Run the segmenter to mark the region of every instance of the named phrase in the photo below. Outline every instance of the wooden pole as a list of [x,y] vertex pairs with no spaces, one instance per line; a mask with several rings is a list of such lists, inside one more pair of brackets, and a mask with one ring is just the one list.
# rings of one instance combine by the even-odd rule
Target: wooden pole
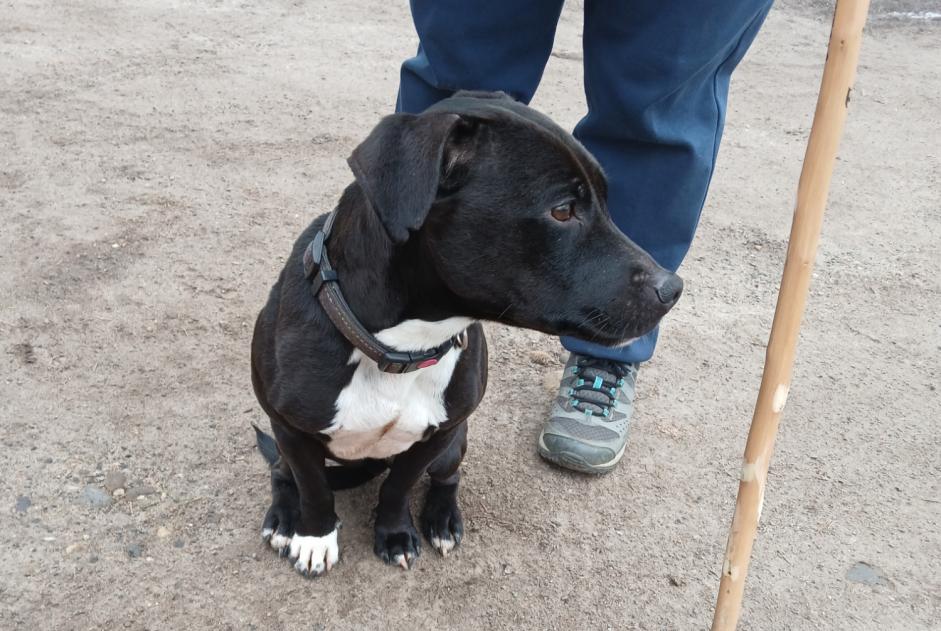
[[800,177],[788,249],[775,313],[766,354],[763,376],[745,449],[737,499],[724,558],[712,631],[734,631],[739,618],[747,569],[763,503],[768,469],[781,414],[787,398],[801,321],[805,307],[830,182],[850,99],[869,0],[837,0],[818,100]]

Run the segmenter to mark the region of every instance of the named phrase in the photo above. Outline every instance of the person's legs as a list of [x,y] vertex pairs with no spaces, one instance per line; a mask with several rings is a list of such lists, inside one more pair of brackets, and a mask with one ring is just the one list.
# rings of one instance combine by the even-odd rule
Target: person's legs
[[[756,35],[770,7],[771,0],[681,0],[665,3],[654,0],[586,0],[584,37],[585,85],[589,111],[573,133],[602,164],[609,181],[607,205],[616,225],[669,270],[677,270],[693,238],[713,170],[721,134],[731,73]],[[633,406],[637,364],[651,358],[659,332],[655,330],[625,347],[612,348],[564,337],[561,343],[572,352],[548,420],[539,437],[538,452],[546,459],[565,467],[592,473],[604,473],[613,469],[624,453]]]
[[[669,270],[676,271],[687,252],[694,235],[713,170],[724,120],[731,74],[753,40],[771,6],[771,0],[681,0],[665,3],[654,0],[586,0],[584,36],[585,89],[590,112],[576,127],[574,134],[600,162],[609,178],[608,208],[617,226]],[[562,343],[568,350],[586,355],[636,364],[651,358],[657,338],[656,330],[625,347],[614,349],[564,337]]]
[[538,85],[551,51],[563,0],[505,0],[501,2],[467,2],[463,0],[412,0],[411,9],[420,44],[416,56],[406,61],[402,67],[396,111],[417,113],[461,89],[502,91],[525,103],[529,103]]

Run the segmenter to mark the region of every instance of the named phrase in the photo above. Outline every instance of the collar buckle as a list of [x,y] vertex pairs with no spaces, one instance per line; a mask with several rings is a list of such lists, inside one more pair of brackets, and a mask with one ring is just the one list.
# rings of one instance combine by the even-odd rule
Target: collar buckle
[[308,245],[303,254],[303,262],[305,277],[310,278],[314,273],[314,268],[321,266],[323,260],[325,240],[325,236],[322,230],[317,232],[313,240]]
[[399,374],[409,373],[424,368],[436,365],[454,345],[450,340],[439,346],[423,351],[412,352],[394,351],[389,350],[383,353],[377,363],[379,369],[384,372]]
[[326,250],[326,232],[322,230],[317,232],[314,238],[305,250],[303,257],[303,262],[305,275],[312,283],[311,289],[315,297],[318,295],[324,283],[338,281],[338,275],[330,264]]

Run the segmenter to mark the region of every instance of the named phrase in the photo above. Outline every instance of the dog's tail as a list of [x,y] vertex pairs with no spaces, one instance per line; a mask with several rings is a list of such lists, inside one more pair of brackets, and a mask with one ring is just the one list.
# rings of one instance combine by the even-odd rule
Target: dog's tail
[[258,450],[269,466],[273,466],[278,460],[280,456],[276,442],[273,437],[265,433],[257,426],[253,422],[252,426],[256,434],[256,442]]
[[[331,466],[326,468],[326,477],[331,490],[343,490],[358,487],[383,473],[388,467],[388,463],[384,460],[366,459],[354,464],[345,464],[338,466]],[[261,430],[256,425],[252,424],[256,434],[256,441],[259,452],[270,467],[275,466],[281,457],[275,439]]]

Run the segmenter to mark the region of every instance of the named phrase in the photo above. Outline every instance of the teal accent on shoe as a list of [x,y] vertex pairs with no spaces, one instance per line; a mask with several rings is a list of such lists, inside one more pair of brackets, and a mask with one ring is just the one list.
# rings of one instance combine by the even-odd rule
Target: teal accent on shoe
[[593,389],[598,390],[600,390],[603,384],[603,380],[601,376],[596,376],[593,383]]
[[575,385],[576,389],[577,388],[584,386],[585,382],[584,379],[580,378]]

